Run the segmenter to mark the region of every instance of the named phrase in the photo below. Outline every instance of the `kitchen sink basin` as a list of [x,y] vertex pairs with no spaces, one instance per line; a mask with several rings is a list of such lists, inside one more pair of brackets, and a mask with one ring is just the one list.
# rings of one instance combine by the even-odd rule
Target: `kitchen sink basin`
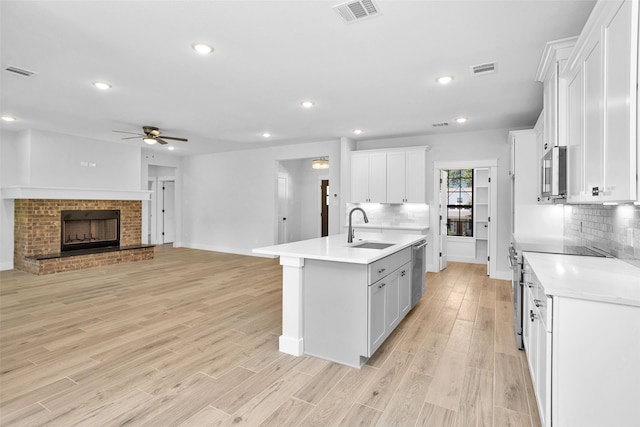
[[372,242],[364,242],[362,243],[356,244],[350,247],[356,248],[371,249],[384,249],[395,245],[393,244],[386,243]]

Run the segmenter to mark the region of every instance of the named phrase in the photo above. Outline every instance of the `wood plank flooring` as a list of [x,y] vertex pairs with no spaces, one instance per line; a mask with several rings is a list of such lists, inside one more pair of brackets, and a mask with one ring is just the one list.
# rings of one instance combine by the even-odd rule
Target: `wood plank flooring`
[[160,246],[154,260],[37,277],[20,271],[0,271],[0,425],[5,426],[341,426],[540,426],[524,354],[515,347],[512,324],[510,282],[486,278],[484,266],[452,263],[443,272],[427,274],[427,293],[361,371],[308,356],[295,357],[278,352],[278,336],[281,330],[281,268],[277,260]]

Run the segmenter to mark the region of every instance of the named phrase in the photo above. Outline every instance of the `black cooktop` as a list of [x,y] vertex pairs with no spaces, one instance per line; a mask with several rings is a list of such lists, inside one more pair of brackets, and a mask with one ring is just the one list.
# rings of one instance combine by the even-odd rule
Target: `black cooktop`
[[552,244],[539,244],[525,243],[518,245],[522,251],[527,252],[550,253],[554,254],[577,255],[582,256],[605,257],[613,257],[609,254],[596,248],[576,245]]

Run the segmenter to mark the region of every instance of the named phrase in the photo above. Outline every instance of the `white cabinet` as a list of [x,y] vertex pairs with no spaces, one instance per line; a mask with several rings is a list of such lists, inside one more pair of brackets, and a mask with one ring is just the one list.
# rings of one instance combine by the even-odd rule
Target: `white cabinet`
[[566,87],[567,111],[567,131],[569,187],[568,201],[584,203],[616,202],[635,201],[638,197],[637,176],[638,148],[636,123],[637,119],[638,41],[638,1],[602,1],[597,3],[561,76]]
[[424,147],[415,149],[406,149],[387,152],[387,203],[422,203],[426,202],[426,150]]
[[527,360],[542,426],[551,426],[551,413],[549,409],[551,400],[551,346],[552,334],[551,323],[552,319],[551,315],[552,299],[545,295],[544,289],[530,267],[526,264],[524,280],[525,285],[523,307],[523,338],[525,350],[527,354]]
[[543,82],[543,111],[542,115],[543,121],[541,146],[543,155],[554,146],[566,145],[565,120],[566,113],[565,106],[565,92],[561,86],[565,83],[560,80],[560,72],[564,68],[566,61],[573,50],[577,37],[572,37],[559,40],[548,42],[543,53],[536,75],[536,81]]
[[376,150],[356,151],[351,153],[351,203],[426,203],[426,147],[417,147],[388,150]]
[[579,287],[570,292],[561,286],[562,292],[555,292],[551,283],[549,293],[527,260],[525,252],[523,327],[523,337],[527,360],[542,426],[547,427],[581,426],[588,427],[613,426],[636,426],[640,417],[638,398],[640,390],[640,369],[637,362],[637,356],[640,352],[640,306],[594,300],[584,298]]
[[[369,297],[368,304],[368,322],[369,326],[368,337],[368,349],[367,356],[371,356],[398,325],[411,308],[411,262],[408,262],[399,267],[395,265],[390,273],[369,285],[368,293]],[[376,272],[384,269],[375,267]]]
[[381,203],[386,203],[387,191],[387,159],[386,152],[375,151],[371,152],[353,152],[351,155],[351,201],[354,203],[364,203],[368,202]]

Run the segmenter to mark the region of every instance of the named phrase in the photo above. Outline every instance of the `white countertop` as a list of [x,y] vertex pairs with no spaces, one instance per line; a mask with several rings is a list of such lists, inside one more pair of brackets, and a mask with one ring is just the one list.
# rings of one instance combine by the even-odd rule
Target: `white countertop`
[[[363,264],[369,264],[423,240],[426,236],[401,234],[383,235],[376,233],[359,232],[353,244],[347,244],[347,234],[342,234],[272,246],[253,249],[254,253],[279,256],[341,262]],[[384,249],[371,249],[355,248],[351,246],[365,241],[387,243],[393,243],[394,245]]]
[[636,306],[640,306],[640,269],[619,259],[581,256],[535,253],[524,251],[524,255],[545,290],[545,294],[555,296],[576,298]]
[[[363,229],[384,229],[397,230],[420,231],[424,231],[430,229],[429,225],[403,224],[382,224],[362,223],[357,224],[352,224],[352,228]],[[346,225],[345,228],[349,228]]]

